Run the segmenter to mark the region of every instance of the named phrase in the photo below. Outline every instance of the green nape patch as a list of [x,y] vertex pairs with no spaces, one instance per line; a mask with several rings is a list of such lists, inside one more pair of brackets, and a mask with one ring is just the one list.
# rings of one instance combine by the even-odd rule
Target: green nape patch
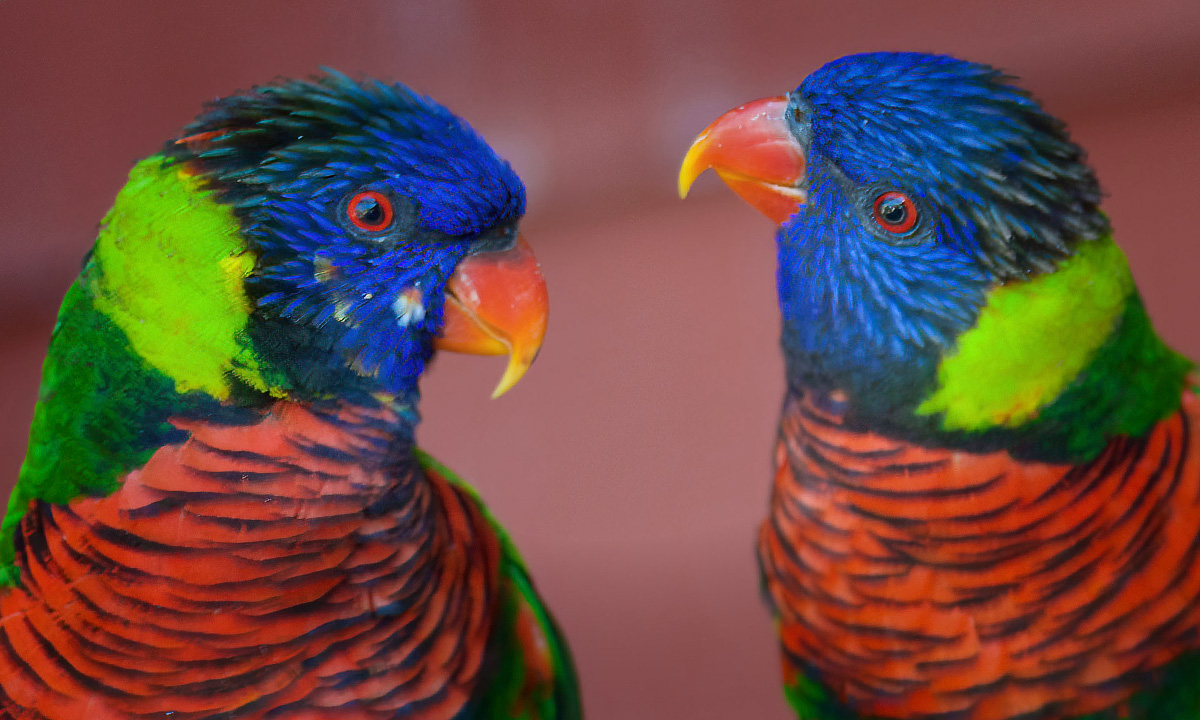
[[941,414],[942,429],[975,431],[998,427],[1019,427],[1037,416],[1039,409],[1053,401],[1081,373],[1112,332],[1136,288],[1123,253],[1110,238],[1081,244],[1075,256],[1064,262],[1057,270],[1029,281],[1004,284],[991,291],[974,327],[961,335],[954,353],[943,358],[937,372],[938,388],[917,407],[919,415]]
[[34,499],[61,504],[81,496],[103,496],[115,490],[121,475],[144,464],[157,448],[181,434],[167,422],[168,416],[198,403],[177,396],[175,383],[131,351],[127,337],[110,319],[95,310],[87,288],[90,279],[87,271],[67,291],[44,366],[39,398],[31,426],[29,448],[0,527],[0,584],[13,585],[19,578],[14,562],[14,531]]
[[30,434],[30,445],[0,529],[0,583],[16,583],[14,531],[34,499],[55,503],[113,492],[123,474],[142,465],[160,445],[180,440],[182,433],[166,422],[171,415],[210,410],[220,401],[249,402],[265,393],[283,397],[284,389],[268,385],[244,333],[251,309],[243,285],[256,260],[242,243],[236,217],[182,167],[155,155],[136,164],[106,217],[86,266],[65,297],[51,342]]
[[238,222],[229,207],[218,203],[196,177],[159,155],[138,162],[102,223],[91,263],[96,266],[95,308],[109,317],[126,334],[134,351],[174,382],[177,393],[197,391],[226,400],[233,389],[235,379],[259,391],[281,395],[263,379],[257,360],[242,336],[251,309],[243,284],[256,262],[241,240]]
[[1015,432],[1027,434],[1034,455],[1043,460],[1081,462],[1096,457],[1114,436],[1140,437],[1155,424],[1179,408],[1193,362],[1170,349],[1155,332],[1137,292],[1130,297],[1115,330],[1101,347],[1096,350],[1089,364],[1052,403],[1041,409],[1035,419]]

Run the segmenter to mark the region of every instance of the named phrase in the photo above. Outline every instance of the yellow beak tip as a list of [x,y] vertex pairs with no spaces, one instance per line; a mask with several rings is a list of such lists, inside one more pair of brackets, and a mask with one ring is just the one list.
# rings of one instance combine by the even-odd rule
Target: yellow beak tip
[[684,156],[682,166],[679,166],[679,199],[687,198],[692,185],[709,167],[708,163],[704,161],[704,153],[708,145],[708,131],[704,131],[694,141],[688,149],[688,155]]
[[515,386],[523,374],[523,370],[516,378],[510,378],[510,373],[506,372],[504,376],[492,392],[491,399],[495,400],[505,394]]
[[497,399],[513,388],[522,378],[529,368],[532,363],[532,359],[525,360],[521,358],[519,353],[514,352],[510,355],[508,364],[502,377],[492,393],[491,399]]
[[510,390],[515,384],[515,382],[505,382],[503,379],[496,387],[491,394],[491,399],[494,400],[499,398]]
[[709,167],[701,162],[701,157],[704,151],[704,142],[706,138],[706,133],[697,138],[688,151],[681,166],[678,178],[678,192],[681,199],[686,198],[694,181]]
[[678,182],[678,192],[680,199],[686,199],[687,196],[693,181],[691,179],[687,178],[681,173]]

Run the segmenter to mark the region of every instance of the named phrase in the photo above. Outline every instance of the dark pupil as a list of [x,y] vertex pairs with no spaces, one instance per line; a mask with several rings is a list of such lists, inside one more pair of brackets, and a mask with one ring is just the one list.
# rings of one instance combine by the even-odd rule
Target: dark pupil
[[377,225],[383,221],[385,214],[383,209],[379,202],[373,198],[368,197],[361,200],[355,205],[354,212],[359,221],[368,225]]
[[880,216],[886,223],[894,225],[902,224],[907,219],[907,210],[902,199],[891,198],[883,201],[880,206],[879,212]]

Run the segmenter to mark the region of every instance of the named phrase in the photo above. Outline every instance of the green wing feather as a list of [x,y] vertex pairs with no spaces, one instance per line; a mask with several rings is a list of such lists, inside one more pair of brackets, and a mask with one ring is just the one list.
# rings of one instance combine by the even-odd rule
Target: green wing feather
[[[41,389],[30,432],[30,444],[0,530],[0,582],[8,586],[18,582],[14,563],[14,529],[34,499],[63,504],[82,495],[106,495],[116,489],[118,478],[125,472],[143,464],[158,447],[168,441],[174,430],[167,422],[168,410],[178,399],[169,378],[145,364],[129,347],[126,336],[107,316],[95,311],[88,287],[91,273],[86,269],[84,274],[67,292],[44,366]],[[127,388],[138,388],[136,395]]]
[[249,314],[242,281],[254,262],[239,240],[237,223],[227,207],[217,204],[197,180],[157,155],[137,163],[102,224],[95,244],[80,275],[65,296],[51,340],[31,429],[28,451],[0,528],[0,585],[14,585],[18,580],[14,558],[14,531],[33,499],[62,504],[81,496],[111,494],[123,474],[143,464],[157,448],[180,435],[167,421],[172,414],[215,405],[242,387],[252,392],[279,392],[267,386],[241,334]]
[[[417,450],[417,458],[423,468],[436,472],[473,499],[498,536],[502,549],[501,574],[509,591],[504,597],[500,620],[494,642],[498,643],[499,665],[476,706],[480,717],[519,720],[579,720],[582,716],[579,685],[569,648],[562,633],[538,594],[523,560],[508,534],[488,509],[474,488],[425,452]],[[552,689],[527,685],[524,655],[518,643],[516,622],[523,603],[533,613],[547,642],[554,676]]]

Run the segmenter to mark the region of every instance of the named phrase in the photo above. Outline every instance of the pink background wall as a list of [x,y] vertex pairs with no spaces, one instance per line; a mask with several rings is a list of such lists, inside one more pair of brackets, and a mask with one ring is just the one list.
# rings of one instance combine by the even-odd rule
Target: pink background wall
[[475,482],[513,533],[573,641],[591,718],[786,718],[768,618],[758,602],[751,544],[766,501],[770,440],[782,386],[773,285],[771,226],[706,177],[686,204],[674,198],[674,172],[692,137],[719,113],[743,101],[788,90],[823,62],[850,52],[887,48],[948,52],[1001,66],[1020,75],[1088,149],[1111,198],[1106,205],[1160,330],[1178,349],[1200,358],[1200,249],[1196,229],[1200,216],[1200,3],[1190,0],[1149,3],[1027,0],[986,4],[944,0],[754,3],[732,0],[486,3],[461,0],[326,2],[91,2],[0,0],[0,405],[0,482],[10,483],[20,463],[43,352],[57,304],[127,170],[194,115],[203,100],[281,75],[307,75],[320,64],[406,82],[464,114],[516,166],[531,190],[526,230],[542,261],[551,290],[552,322],[542,356],[525,382],[499,402],[486,399],[503,366],[499,360],[445,356],[424,384],[422,442]]

